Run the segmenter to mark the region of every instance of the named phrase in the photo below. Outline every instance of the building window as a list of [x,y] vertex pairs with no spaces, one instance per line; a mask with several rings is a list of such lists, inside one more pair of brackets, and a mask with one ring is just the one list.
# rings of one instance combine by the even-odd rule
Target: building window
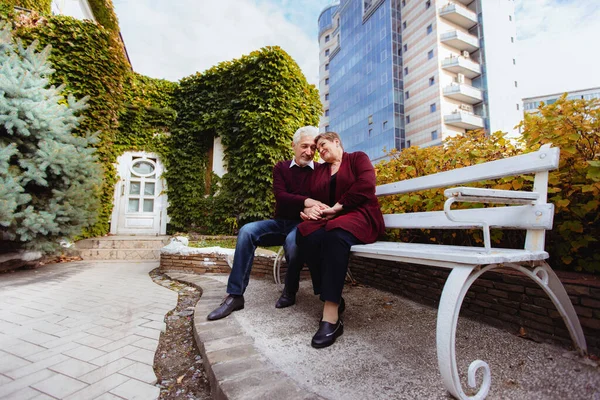
[[330,125],[326,125],[325,128],[325,132],[328,132],[330,128]]
[[374,116],[370,115],[368,117],[368,123],[369,125],[373,124],[373,117]]
[[325,70],[329,70],[329,63],[328,63],[326,64],[325,65]]
[[326,35],[325,38],[325,42],[329,42],[330,40],[330,35]]
[[429,0],[427,2],[426,0],[425,6],[426,4],[426,9],[429,9],[431,5],[431,1]]
[[430,77],[429,80],[429,86],[433,86],[435,83],[435,77]]
[[410,97],[410,92],[407,90],[405,93],[405,99],[409,99]]
[[432,59],[434,55],[433,50],[430,50],[428,53],[428,59]]
[[404,70],[404,74],[405,76],[408,75],[408,67],[405,67]]
[[326,101],[329,100],[329,93],[326,93],[325,95],[325,99]]
[[410,115],[408,115],[405,117],[406,123],[406,124],[410,123]]
[[435,130],[431,132],[431,140],[435,140],[438,139],[438,134],[437,130]]
[[407,23],[405,20],[402,25],[403,29],[406,29],[407,27]]
[[406,0],[402,0],[402,7],[405,7],[406,5]]
[[380,54],[380,60],[381,62],[387,59],[387,50],[383,50]]
[[434,104],[430,104],[430,113],[432,113],[436,111],[436,103],[432,103]]
[[326,109],[325,112],[325,116],[329,116],[329,109]]
[[326,78],[325,81],[325,85],[329,85],[329,78]]
[[516,65],[516,59],[513,59],[513,65]]
[[369,129],[368,132],[368,137],[371,137],[372,135],[373,129]]
[[517,102],[516,107],[517,108],[515,109],[520,110],[520,106]]
[[388,121],[384,121],[382,124],[382,130],[386,130],[387,128]]
[[411,147],[411,140],[407,140],[406,143],[406,147]]
[[427,34],[433,33],[432,32],[432,24],[431,24],[427,26]]
[[517,81],[514,81],[515,88],[516,87],[518,87],[518,85]]
[[514,43],[514,37],[511,37],[511,43]]
[[380,30],[380,40],[383,40],[384,39],[386,35],[386,31],[385,28],[384,28]]
[[385,72],[381,74],[380,79],[380,84],[382,84],[386,83],[388,79],[387,78],[387,72]]
[[368,62],[366,69],[368,75],[372,70],[372,62]]
[[326,49],[325,52],[325,56],[329,56],[330,52],[330,49]]
[[407,52],[408,47],[407,44],[404,44],[403,47],[404,52]]
[[513,16],[509,15],[509,21],[512,21],[512,17]]

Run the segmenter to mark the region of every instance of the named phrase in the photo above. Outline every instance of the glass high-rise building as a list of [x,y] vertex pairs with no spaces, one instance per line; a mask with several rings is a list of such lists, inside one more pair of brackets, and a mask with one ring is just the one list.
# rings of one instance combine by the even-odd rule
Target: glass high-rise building
[[514,0],[343,0],[338,4],[325,7],[319,18],[319,34],[321,69],[319,86],[324,107],[320,129],[340,132],[346,151],[365,151],[374,162],[386,156],[384,150],[401,149],[414,145],[427,146],[440,144],[443,138],[463,133],[471,129],[502,130],[511,134],[523,115],[518,88],[515,41]]

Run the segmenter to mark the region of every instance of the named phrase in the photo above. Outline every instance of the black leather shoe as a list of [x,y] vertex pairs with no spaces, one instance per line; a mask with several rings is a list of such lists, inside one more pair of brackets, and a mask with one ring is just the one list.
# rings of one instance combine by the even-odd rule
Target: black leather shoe
[[283,308],[291,306],[295,304],[296,298],[296,293],[294,293],[288,292],[284,287],[284,289],[280,297],[277,301],[275,307],[278,308]]
[[340,315],[345,311],[346,307],[344,298],[342,296],[339,304],[338,307],[338,316],[342,316]]
[[317,348],[322,348],[327,347],[331,345],[335,342],[336,338],[343,334],[343,323],[341,319],[338,319],[338,322],[334,324],[325,321],[321,321],[318,330],[312,339],[311,343],[312,347]]
[[244,296],[238,296],[228,295],[223,301],[220,306],[211,312],[207,317],[208,320],[217,320],[225,317],[229,315],[234,311],[240,310],[244,308]]

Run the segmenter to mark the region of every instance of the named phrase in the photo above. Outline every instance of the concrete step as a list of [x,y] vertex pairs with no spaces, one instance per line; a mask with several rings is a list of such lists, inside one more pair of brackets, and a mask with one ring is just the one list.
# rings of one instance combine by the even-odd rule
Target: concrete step
[[160,249],[167,244],[169,240],[169,236],[106,236],[108,237],[94,238],[82,240],[75,243],[75,249],[84,260],[112,260],[116,259],[129,260],[156,260],[160,259]]

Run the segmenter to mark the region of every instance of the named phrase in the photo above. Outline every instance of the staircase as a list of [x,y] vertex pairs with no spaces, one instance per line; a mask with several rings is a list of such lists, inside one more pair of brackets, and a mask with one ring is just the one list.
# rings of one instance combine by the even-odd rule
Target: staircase
[[75,249],[82,259],[87,260],[160,260],[160,249],[167,244],[169,240],[169,236],[106,236],[106,237],[87,239],[79,241],[75,243]]

